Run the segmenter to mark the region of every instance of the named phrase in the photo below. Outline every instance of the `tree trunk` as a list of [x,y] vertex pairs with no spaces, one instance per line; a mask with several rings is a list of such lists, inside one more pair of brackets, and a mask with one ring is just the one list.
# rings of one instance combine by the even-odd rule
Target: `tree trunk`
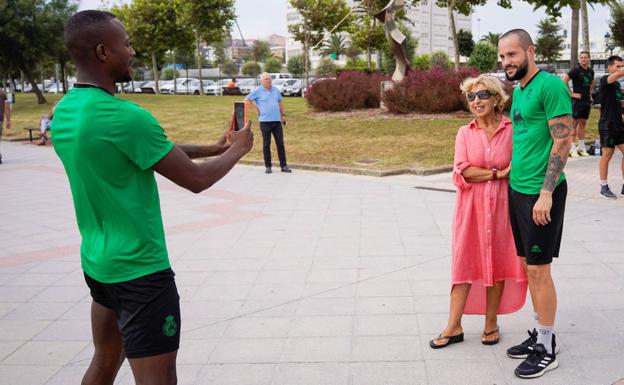
[[66,74],[66,63],[62,60],[59,61],[62,81],[63,87],[63,94],[67,94],[68,90],[68,84]]
[[47,103],[47,102],[41,91],[37,85],[37,84],[33,75],[32,71],[28,69],[29,70],[24,70],[24,72],[28,81],[32,85],[32,89],[33,91],[36,95],[38,104],[43,104]]
[[454,51],[455,68],[459,67],[460,54],[459,53],[459,46],[454,16],[454,11],[453,11],[455,4],[455,0],[448,0],[448,6],[449,28],[451,33],[454,46]]
[[579,8],[572,8],[571,25],[571,39],[570,62],[570,68],[573,68],[578,62],[578,43],[579,21]]
[[155,83],[155,90],[157,94],[160,94],[159,81],[160,76],[157,67],[156,51],[152,51],[152,64],[153,76]]
[[[175,49],[174,51],[173,70],[174,91],[174,94],[177,94],[177,78],[176,73],[177,71],[175,57]],[[188,92],[188,83],[187,85],[187,94]]]
[[200,84],[200,95],[204,95],[203,83],[202,74],[202,69],[200,43],[199,31],[197,30],[195,31],[196,35],[196,42],[197,58],[198,76]]
[[304,40],[304,69],[304,75],[306,82],[306,86],[310,85],[309,84],[309,73],[308,69],[309,65],[308,60],[309,62],[308,51],[309,44],[308,39],[308,33],[306,30]]
[[587,0],[580,0],[580,7],[582,23],[583,48],[584,51],[591,52],[589,37],[588,13],[587,4]]
[[[367,27],[368,29],[367,53],[367,63],[369,71],[372,71],[372,45],[371,40],[374,28],[375,28],[375,22],[373,19],[373,23],[371,28],[370,18],[370,16],[367,21],[368,25]],[[369,17],[370,15],[370,4],[369,6]]]

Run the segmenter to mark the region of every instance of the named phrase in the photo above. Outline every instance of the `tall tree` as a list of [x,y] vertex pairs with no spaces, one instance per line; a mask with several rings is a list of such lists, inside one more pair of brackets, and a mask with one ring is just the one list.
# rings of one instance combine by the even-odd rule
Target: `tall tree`
[[470,57],[475,46],[473,39],[472,32],[461,29],[458,33],[458,41],[459,51],[461,55],[466,57]]
[[549,64],[550,64],[557,60],[560,56],[561,46],[564,40],[563,36],[559,32],[561,28],[559,25],[547,17],[539,22],[538,27],[538,36],[535,42],[535,48],[536,56],[541,60]]
[[342,55],[346,53],[347,47],[345,41],[345,36],[338,34],[334,33],[330,35],[330,38],[325,41],[323,45],[322,51],[321,51],[324,56],[328,56],[335,55],[334,59],[338,59]]
[[[350,8],[347,4],[345,0],[289,0],[292,7],[297,10],[300,16],[300,23],[291,24],[288,28],[290,33],[293,34],[295,40],[299,42],[303,45],[303,51],[305,75],[307,81],[309,70],[309,65],[308,61],[310,49],[322,40],[325,33],[335,28],[333,32],[341,32],[346,30],[349,24],[347,19],[350,12]],[[345,19],[341,26],[337,24]]]
[[77,2],[72,0],[55,0],[51,1],[37,0],[15,0],[0,2],[0,63],[5,71],[9,73],[17,73],[22,72],[31,85],[39,103],[43,105],[46,101],[38,86],[35,75],[45,62],[53,61],[58,62],[67,60],[67,54],[63,45],[63,36],[61,31],[70,15],[74,13],[77,8]]
[[277,73],[282,72],[283,67],[283,63],[282,62],[279,58],[275,57],[271,57],[267,59],[266,60],[264,64],[264,71],[271,73]]
[[486,41],[477,42],[468,61],[469,66],[477,69],[483,73],[489,72],[495,69],[497,65],[498,59],[498,53],[497,48],[490,43]]
[[182,0],[134,0],[130,5],[125,4],[120,7],[113,7],[112,12],[118,16],[125,26],[136,50],[142,51],[151,57],[153,76],[157,93],[159,93],[159,68],[164,60],[165,52],[180,46],[187,47],[192,43],[192,35],[186,24],[182,20]]
[[[436,3],[439,7],[446,8],[448,13],[449,27],[454,46],[454,59],[456,69],[459,65],[459,58],[460,54],[458,38],[455,22],[455,12],[458,12],[464,15],[469,15],[473,12],[474,7],[484,5],[486,4],[487,0],[437,0]],[[511,8],[511,0],[497,0],[498,5],[504,8]]]
[[261,65],[254,61],[247,61],[242,65],[241,72],[245,75],[250,77],[255,78],[260,74],[262,70]]
[[361,55],[363,51],[352,43],[347,46],[345,50],[345,54],[349,59],[351,62],[351,64],[355,66],[357,64],[357,60],[360,55]]
[[263,62],[271,56],[271,48],[268,42],[263,40],[255,40],[251,47],[250,51],[251,57],[254,61],[259,62]]
[[611,33],[611,38],[615,44],[621,48],[624,48],[624,2],[618,1],[610,5],[611,11],[611,18],[609,24],[610,29]]
[[[188,24],[194,31],[197,54],[197,63],[199,71],[200,89],[201,94],[203,95],[203,82],[201,68],[202,57],[201,56],[201,42],[209,45],[219,41],[223,41],[227,31],[231,30],[233,22],[236,18],[234,0],[184,0],[185,6],[185,19]],[[226,64],[222,62],[222,67]]]
[[481,41],[489,42],[491,44],[495,47],[497,47],[501,34],[502,33],[497,33],[489,32],[481,38]]
[[[542,7],[545,8],[545,12],[552,18],[556,18],[561,16],[561,9],[568,7],[575,9],[579,9],[580,0],[565,0],[561,1],[547,0],[524,0],[529,4],[533,5],[535,10]],[[589,4],[610,4],[614,2],[614,0],[587,0],[586,3]],[[578,37],[575,43],[571,42],[571,51],[578,52]],[[587,32],[587,45],[589,45],[589,32]]]
[[288,59],[287,68],[288,72],[292,74],[293,76],[298,77],[304,74],[305,69],[304,68],[304,60],[302,55],[294,55],[296,56],[292,56]]

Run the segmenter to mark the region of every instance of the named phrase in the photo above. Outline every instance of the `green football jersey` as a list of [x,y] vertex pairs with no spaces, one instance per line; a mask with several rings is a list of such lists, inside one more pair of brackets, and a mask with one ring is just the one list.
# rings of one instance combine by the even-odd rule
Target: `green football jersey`
[[100,88],[73,88],[57,105],[51,125],[55,151],[64,165],[69,181],[74,203],[77,222],[82,237],[81,252],[82,268],[86,274],[100,282],[113,283],[134,279],[170,267],[166,246],[157,187],[152,166],[164,157],[173,147],[158,122],[151,114],[134,103],[117,98]]
[[[512,162],[510,178],[510,186],[516,191],[526,194],[539,194],[543,184],[553,143],[549,127],[548,121],[556,117],[573,113],[569,91],[566,84],[559,78],[544,71],[539,71],[529,82],[525,87],[517,86],[513,93],[513,101],[510,114],[513,125],[513,141]],[[557,183],[558,184],[565,180],[565,175],[563,171]]]

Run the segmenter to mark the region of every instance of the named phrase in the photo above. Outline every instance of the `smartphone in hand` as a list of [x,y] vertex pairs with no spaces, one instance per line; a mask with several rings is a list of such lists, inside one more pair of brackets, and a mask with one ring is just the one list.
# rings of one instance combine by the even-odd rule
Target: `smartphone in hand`
[[245,124],[245,103],[240,101],[236,101],[234,104],[235,120],[235,128],[234,126],[235,131],[242,130]]

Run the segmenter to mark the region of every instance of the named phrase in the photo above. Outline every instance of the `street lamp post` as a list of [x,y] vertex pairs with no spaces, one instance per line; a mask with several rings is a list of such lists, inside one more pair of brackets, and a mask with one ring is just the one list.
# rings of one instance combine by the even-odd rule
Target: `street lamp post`
[[605,40],[605,44],[606,50],[608,50],[610,52],[610,56],[614,55],[613,54],[613,49],[616,47],[611,39],[611,35],[607,32],[604,36]]

